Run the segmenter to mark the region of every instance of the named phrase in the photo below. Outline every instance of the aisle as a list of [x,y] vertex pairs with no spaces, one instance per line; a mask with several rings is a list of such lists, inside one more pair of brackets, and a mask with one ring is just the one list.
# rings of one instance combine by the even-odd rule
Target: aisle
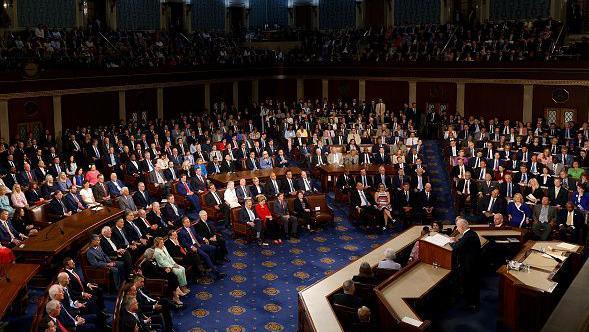
[[424,157],[424,162],[428,171],[433,191],[437,197],[438,205],[437,209],[438,213],[436,217],[438,220],[442,220],[446,224],[453,224],[455,217],[454,204],[451,189],[452,182],[446,169],[446,164],[438,141],[434,140],[426,140],[424,143],[425,152],[423,153]]
[[303,232],[301,239],[261,248],[254,244],[245,245],[240,241],[228,241],[231,263],[227,263],[223,269],[228,274],[225,279],[213,283],[209,280],[203,280],[191,286],[192,293],[183,299],[187,309],[174,314],[174,320],[178,331],[295,331],[297,327],[298,315],[297,311],[298,291],[305,286],[312,284],[387,241],[395,233],[368,235],[359,231],[348,222],[347,209],[343,204],[334,206],[332,198],[327,199],[336,216],[336,226],[315,233]]

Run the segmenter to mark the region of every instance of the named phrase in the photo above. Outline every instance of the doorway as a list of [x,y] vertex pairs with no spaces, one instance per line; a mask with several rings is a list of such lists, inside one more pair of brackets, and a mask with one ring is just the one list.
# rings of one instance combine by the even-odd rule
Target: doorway
[[184,24],[185,20],[184,11],[184,4],[180,2],[168,2],[167,5],[169,6],[170,16],[169,25],[168,27],[169,31],[184,32]]

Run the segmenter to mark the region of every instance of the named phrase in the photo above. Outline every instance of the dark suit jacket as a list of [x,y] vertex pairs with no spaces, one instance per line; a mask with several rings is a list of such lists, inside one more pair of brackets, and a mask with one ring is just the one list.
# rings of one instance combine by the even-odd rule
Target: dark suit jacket
[[554,186],[548,189],[547,197],[548,196],[549,197],[551,205],[559,205],[563,207],[565,206],[568,200],[568,191],[562,187],[560,189],[558,195],[556,195],[556,191]]
[[[212,192],[209,191],[204,197],[205,202],[207,206],[214,206],[218,205],[218,204]],[[219,199],[220,203],[220,205],[223,205],[224,203],[224,199],[222,195],[220,195],[218,191],[214,192],[216,193]]]
[[235,170],[235,166],[233,161],[229,161],[229,164],[225,159],[221,164],[221,171],[224,172],[234,172]]
[[[350,198],[351,206],[355,208],[356,207],[360,207],[362,202],[359,192],[355,189],[354,189],[350,191]],[[375,204],[373,195],[369,194],[368,192],[364,191],[364,193],[368,202],[372,205],[374,205]]]
[[277,196],[279,192],[281,192],[280,182],[277,178],[276,181],[276,183],[277,189],[273,184],[271,179],[267,180],[264,186],[264,192],[267,196],[272,197],[273,197]]
[[333,303],[336,304],[352,308],[359,308],[362,304],[360,298],[353,295],[352,295],[341,293],[333,295]]
[[[198,235],[202,238],[206,238],[208,239],[212,237],[216,234],[217,234],[216,228],[214,226],[211,222],[206,222],[205,226],[205,222],[199,219],[194,226],[193,226]],[[207,227],[208,224],[208,229]]]
[[[101,237],[100,242],[100,247],[102,250],[108,257],[113,258],[117,256],[117,254],[113,249],[111,245],[109,244],[105,238]],[[111,241],[114,243],[117,248],[118,249],[125,248],[120,246],[119,246],[115,240],[111,237]]]
[[[573,220],[573,224],[577,230],[580,230],[580,227],[582,227],[584,223],[584,219],[583,215],[579,212],[575,210],[574,209]],[[557,219],[557,223],[560,225],[566,225],[568,211],[565,209],[563,209],[558,212]]]
[[137,208],[142,209],[146,209],[148,205],[152,204],[152,199],[149,194],[147,190],[143,190],[143,195],[141,192],[137,191],[133,194],[133,200]]
[[380,153],[376,153],[373,160],[375,164],[390,164],[390,157],[389,155],[385,153],[383,158]]
[[[246,161],[246,168],[249,170],[253,170],[254,168],[256,169],[260,169],[260,166],[258,161],[257,158],[252,161],[250,158],[247,158]],[[255,168],[254,166],[255,164]]]
[[[242,207],[240,211],[239,217],[239,221],[244,224],[251,221],[248,213],[245,207]],[[253,209],[253,205],[251,211],[252,211],[256,219],[258,219],[259,218],[256,213],[254,207]]]
[[137,314],[140,318],[138,321],[131,313],[124,309],[121,309],[120,313],[121,317],[120,325],[122,331],[135,331],[135,327],[138,326],[140,332],[149,332],[149,327],[141,320],[141,314]]
[[176,207],[178,211],[178,215],[176,215],[173,209],[170,205],[171,204],[166,204],[162,211],[162,215],[165,221],[170,221],[174,223],[175,225],[179,226],[181,220],[183,216],[183,212],[180,208]]
[[418,201],[420,208],[427,207],[435,207],[436,205],[437,199],[433,191],[430,192],[429,199],[427,196],[425,192],[426,191],[422,191],[418,193]]
[[479,272],[477,270],[478,262],[480,259],[480,248],[481,246],[479,237],[474,230],[470,229],[457,241],[450,244],[455,254],[457,266],[459,271],[471,276]]
[[64,217],[64,214],[70,211],[67,207],[64,200],[62,198],[63,207],[56,199],[52,199],[49,204],[49,211],[55,216],[62,218]]

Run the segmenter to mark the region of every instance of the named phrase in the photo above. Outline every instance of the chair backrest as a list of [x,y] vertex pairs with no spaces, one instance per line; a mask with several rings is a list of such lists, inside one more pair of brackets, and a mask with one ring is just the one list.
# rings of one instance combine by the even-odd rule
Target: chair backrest
[[357,315],[357,309],[337,304],[332,304],[332,306],[341,325],[346,331],[356,319]]
[[375,297],[374,289],[375,285],[356,282],[355,283],[355,294],[359,297],[363,299],[365,303],[372,303]]
[[123,308],[123,304],[125,295],[126,283],[124,280],[118,292],[113,312],[112,325],[112,331],[115,332],[122,331],[122,327],[120,326],[121,322],[121,311]]
[[231,209],[231,223],[237,223],[239,222],[240,214],[241,207],[235,207]]

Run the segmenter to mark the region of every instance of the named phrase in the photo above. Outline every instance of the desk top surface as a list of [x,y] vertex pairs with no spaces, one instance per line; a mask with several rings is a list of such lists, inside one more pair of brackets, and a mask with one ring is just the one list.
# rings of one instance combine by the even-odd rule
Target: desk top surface
[[[322,172],[329,173],[340,173],[346,171],[353,172],[351,173],[359,172],[363,169],[366,169],[367,173],[377,173],[379,169],[380,165],[376,164],[372,164],[368,165],[348,165],[344,166],[330,165],[324,165],[319,167]],[[393,175],[397,172],[394,167],[390,165],[382,165],[385,167],[385,171],[387,175]]]
[[[568,258],[568,252],[559,250],[551,251],[547,247],[556,248],[560,242],[556,241],[529,241],[515,258],[515,260],[520,261],[530,266],[530,270],[515,271],[517,270],[507,270],[503,265],[498,272],[511,275],[525,285],[539,290],[545,292],[551,293],[559,283],[553,281],[552,277],[556,271],[560,268],[561,264],[559,262],[545,254],[533,250],[546,250],[549,254],[557,257],[564,261]],[[569,253],[576,252],[571,250]]]
[[238,181],[243,178],[247,180],[251,180],[255,177],[262,178],[270,178],[271,173],[275,173],[277,177],[285,176],[288,170],[292,171],[293,175],[297,175],[301,173],[301,169],[297,167],[292,167],[288,168],[281,168],[261,169],[253,171],[248,170],[229,173],[214,174],[207,177],[212,181],[213,181],[225,184],[230,181]]
[[406,298],[420,298],[450,273],[450,270],[442,268],[436,268],[429,264],[420,262],[406,270],[404,270],[400,276],[380,290],[384,298],[401,321],[405,317],[411,318],[417,320],[421,320],[404,300]]
[[9,283],[4,279],[0,280],[0,318],[2,318],[22,288],[25,287],[30,280],[36,273],[41,265],[35,264],[10,264],[8,267],[8,273],[11,281]]
[[357,274],[360,264],[365,261],[373,266],[383,259],[385,250],[391,248],[398,252],[411,245],[418,240],[421,234],[422,226],[413,226],[384,244],[324,279],[303,290],[299,294],[304,302],[313,325],[317,331],[325,332],[336,331],[342,331],[341,327],[335,314],[332,309],[327,297],[342,287],[343,282],[350,279]]
[[[87,209],[67,217],[44,228],[35,236],[24,241],[24,247],[15,247],[13,250],[15,254],[24,253],[40,253],[55,254],[62,250],[85,233],[94,229],[117,217],[122,217],[123,213],[121,209],[113,207],[103,207],[99,210]],[[59,233],[60,224],[65,234]]]

